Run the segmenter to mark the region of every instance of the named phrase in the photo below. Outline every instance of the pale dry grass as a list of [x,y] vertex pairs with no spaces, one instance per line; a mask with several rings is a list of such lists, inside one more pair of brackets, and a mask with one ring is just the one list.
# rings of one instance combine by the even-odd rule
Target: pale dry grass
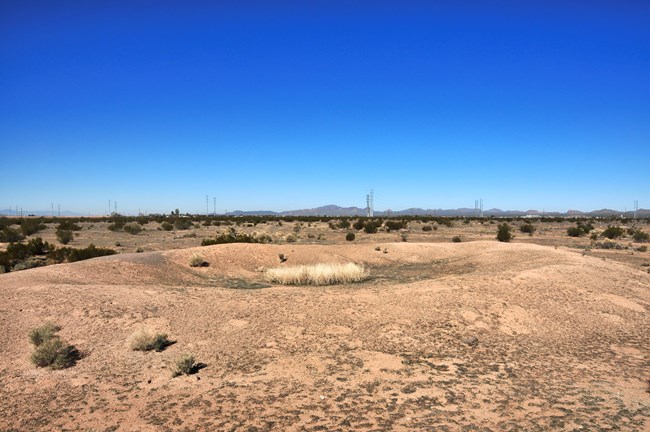
[[135,332],[129,337],[128,342],[129,345],[132,350],[141,351],[162,351],[169,345],[172,343],[168,338],[166,334],[157,333],[145,328],[141,328]]
[[295,266],[289,267],[273,268],[266,270],[266,277],[268,281],[286,285],[330,285],[334,284],[360,282],[368,278],[368,273],[363,266],[352,263],[343,264],[327,263]]

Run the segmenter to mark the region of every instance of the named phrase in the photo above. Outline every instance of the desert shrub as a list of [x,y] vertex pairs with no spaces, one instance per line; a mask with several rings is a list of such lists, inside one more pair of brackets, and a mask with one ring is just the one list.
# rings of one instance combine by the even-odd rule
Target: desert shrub
[[155,333],[147,329],[143,328],[132,334],[129,338],[129,345],[132,350],[137,351],[154,351],[159,352],[164,350],[164,349],[172,344],[167,335],[160,333]]
[[279,252],[278,257],[280,261],[280,263],[283,263],[287,261],[287,258],[284,253],[280,253]]
[[62,244],[68,244],[74,237],[73,232],[70,230],[57,230],[56,233],[56,237],[58,241]]
[[578,221],[577,223],[577,227],[581,229],[586,235],[594,229],[594,226],[589,222]]
[[646,245],[642,245],[644,246],[639,246],[637,249],[638,252],[646,252],[648,248]]
[[144,251],[145,250],[141,247],[137,247],[135,251],[137,253],[143,253]]
[[3,228],[0,232],[0,242],[17,242],[23,240],[24,236],[17,230],[7,226]]
[[585,233],[581,228],[576,226],[577,227],[569,227],[567,230],[567,235],[571,237],[580,237],[584,235]]
[[591,240],[596,241],[598,238],[598,233],[594,231],[594,232],[591,233],[590,238]]
[[454,225],[452,219],[442,218],[438,220],[438,223],[447,227],[451,227]]
[[407,228],[408,224],[406,221],[387,220],[385,224],[386,228],[392,231],[403,229]]
[[211,239],[209,238],[203,239],[201,245],[206,246],[219,244],[236,243],[272,243],[273,239],[267,234],[255,234],[239,233],[233,228],[229,228],[228,233],[222,233]]
[[633,238],[635,242],[648,242],[650,239],[650,234],[647,233],[639,229],[638,229],[634,231]]
[[379,225],[379,223],[372,221],[368,221],[363,228],[365,233],[372,234],[377,233]]
[[117,241],[113,244],[117,247],[120,247],[121,245],[122,244],[118,241]]
[[177,377],[183,375],[189,375],[198,372],[198,366],[193,355],[185,355],[178,360],[175,365],[175,369],[171,372],[173,377]]
[[23,235],[28,236],[32,235],[46,228],[46,225],[39,219],[22,219],[20,223],[20,228]]
[[170,231],[174,228],[172,224],[166,221],[163,221],[160,226],[163,230],[168,231]]
[[504,224],[499,224],[497,228],[497,240],[501,242],[510,242],[514,236],[513,236],[511,232],[511,227],[506,223],[502,223]]
[[285,237],[285,241],[289,243],[293,243],[297,241],[297,237],[294,235],[290,234]]
[[208,264],[200,254],[194,253],[191,257],[189,263],[190,267],[203,267],[208,265]]
[[192,227],[193,226],[192,222],[188,219],[179,219],[181,218],[174,220],[174,228],[178,230],[186,230]]
[[48,258],[52,259],[54,262],[61,263],[67,260],[69,262],[74,262],[97,257],[112,255],[117,253],[113,249],[105,248],[98,248],[91,243],[88,247],[76,249],[76,248],[65,247],[52,250],[48,253]]
[[529,234],[531,237],[536,230],[536,227],[533,225],[529,223],[525,223],[520,226],[520,231],[523,233]]
[[66,220],[62,221],[61,221],[57,227],[57,230],[62,230],[79,231],[82,229],[81,226],[71,221]]
[[59,337],[53,337],[37,346],[31,356],[31,359],[34,364],[39,367],[49,367],[52,369],[62,369],[70,367],[74,365],[81,355],[75,347],[64,342]]
[[408,236],[409,236],[407,232],[401,232],[400,235],[400,237],[403,242],[407,242],[408,240]]
[[287,285],[329,285],[334,284],[359,282],[367,279],[368,275],[364,267],[353,263],[345,264],[319,264],[288,267],[273,268],[266,271],[266,278],[271,282]]
[[27,270],[33,268],[41,267],[46,265],[45,261],[41,259],[29,258],[29,259],[22,261],[15,265],[12,269],[12,271],[18,271]]
[[457,235],[452,238],[452,242],[457,243],[463,242],[462,241],[461,236]]
[[342,219],[338,221],[337,227],[341,229],[349,229],[351,225],[351,223],[349,220],[345,219]]
[[56,334],[60,329],[60,327],[51,322],[47,322],[39,327],[35,328],[30,331],[28,335],[31,342],[36,346],[38,346],[56,336]]
[[604,249],[622,249],[622,248],[617,242],[611,241],[605,240],[607,241],[600,242],[596,242],[594,245],[595,248]]
[[203,221],[202,225],[206,227],[208,227],[212,225],[212,222],[210,220],[207,220]]
[[143,230],[141,226],[139,224],[135,223],[128,223],[123,227],[124,231],[132,235],[136,235],[142,231]]
[[354,241],[356,236],[355,235],[354,233],[350,232],[351,233],[347,233],[345,239],[348,241]]
[[360,230],[364,229],[365,223],[366,222],[362,219],[358,219],[352,226],[355,230]]
[[609,226],[601,233],[601,237],[602,236],[609,239],[614,239],[622,237],[624,233],[623,229],[617,226]]
[[422,231],[427,232],[429,232],[433,230],[432,226],[428,225],[424,225],[422,228]]

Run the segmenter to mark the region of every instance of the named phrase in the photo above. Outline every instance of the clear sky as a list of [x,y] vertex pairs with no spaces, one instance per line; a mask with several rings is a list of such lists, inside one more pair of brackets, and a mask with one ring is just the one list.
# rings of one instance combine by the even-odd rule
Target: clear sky
[[271,8],[260,2],[43,2],[0,0],[0,137],[1,157],[0,208],[49,209],[52,201],[64,210],[105,214],[109,199],[118,201],[118,212],[167,212],[178,207],[183,212],[205,212],[205,195],[217,198],[217,210],[287,210],[333,204],[364,207],[366,192],[374,188],[376,209],[473,207],[475,199],[484,198],[486,208],[564,210],[568,209],[631,208],[635,198],[642,208],[650,208],[650,2],[444,2],[455,6],[423,6],[424,2],[394,2],[392,7],[376,2],[294,2]]

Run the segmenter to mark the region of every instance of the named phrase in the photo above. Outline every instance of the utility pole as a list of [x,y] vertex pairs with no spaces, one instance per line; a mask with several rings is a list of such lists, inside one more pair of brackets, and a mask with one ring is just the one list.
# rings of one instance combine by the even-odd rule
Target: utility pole
[[637,216],[638,206],[638,200],[635,200],[634,203],[634,218],[635,220]]
[[216,215],[216,197],[213,197],[213,215]]
[[109,198],[108,203],[108,216],[110,216],[111,212],[111,201]]
[[61,216],[60,211],[60,204],[58,204],[58,217],[60,217]]
[[209,216],[209,197],[210,196],[206,195],[206,217]]
[[51,204],[51,215],[53,218],[53,201]]

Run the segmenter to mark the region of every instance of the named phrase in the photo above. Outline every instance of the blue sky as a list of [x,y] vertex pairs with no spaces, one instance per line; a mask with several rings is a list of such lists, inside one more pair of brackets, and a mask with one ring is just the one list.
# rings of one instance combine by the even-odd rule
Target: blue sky
[[272,7],[250,2],[238,6],[193,2],[0,2],[0,144],[3,156],[0,208],[49,209],[50,203],[85,214],[106,212],[109,199],[118,201],[119,212],[205,211],[205,195],[217,197],[217,211],[244,209],[286,210],[332,204],[363,207],[367,191],[375,189],[375,209],[472,207],[475,199],[484,198],[486,208],[551,210],[615,208],[650,207],[650,4],[646,2],[527,2],[501,2],[479,7],[483,2],[458,2],[446,7],[408,3],[391,7],[380,3],[304,2]]

